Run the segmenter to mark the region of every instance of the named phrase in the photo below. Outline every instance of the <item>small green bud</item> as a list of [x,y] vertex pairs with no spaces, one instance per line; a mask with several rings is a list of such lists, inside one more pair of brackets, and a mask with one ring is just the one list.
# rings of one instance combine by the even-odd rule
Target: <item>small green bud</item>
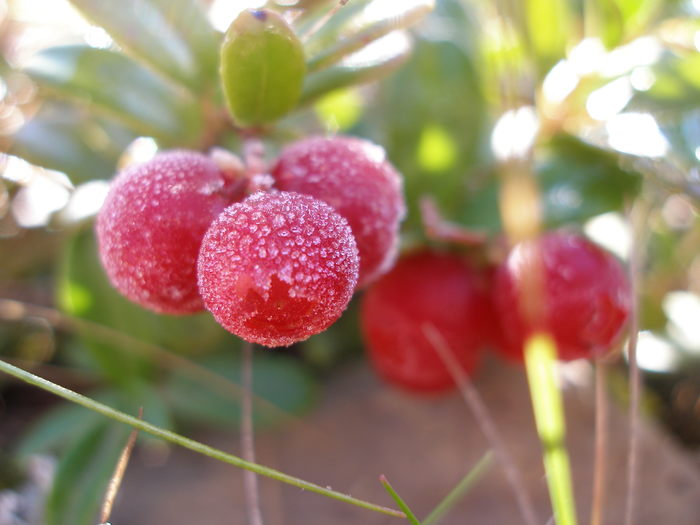
[[221,47],[220,73],[225,97],[231,114],[239,125],[250,126],[272,122],[292,110],[299,100],[306,70],[306,64],[302,44],[288,24],[279,14],[266,9],[254,10],[249,9],[242,12],[232,23],[227,32]]

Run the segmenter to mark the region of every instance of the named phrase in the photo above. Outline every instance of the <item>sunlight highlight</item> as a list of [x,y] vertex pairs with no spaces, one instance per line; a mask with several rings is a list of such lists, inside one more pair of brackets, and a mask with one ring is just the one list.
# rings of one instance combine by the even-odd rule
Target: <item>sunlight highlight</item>
[[663,309],[669,320],[667,327],[668,333],[688,350],[700,355],[700,297],[696,294],[686,291],[675,291],[667,294],[662,303]]
[[214,0],[209,10],[208,15],[209,20],[214,27],[221,32],[225,32],[229,27],[232,21],[244,10],[250,8],[261,8],[265,6],[266,0]]
[[517,158],[522,158],[528,155],[534,143],[539,131],[539,122],[534,106],[524,106],[514,110],[506,111],[499,119],[494,127],[491,138],[491,148],[496,158],[501,161]]
[[648,371],[665,373],[676,370],[680,364],[679,355],[672,345],[664,339],[649,331],[643,331],[639,333],[637,347],[637,361],[640,368]]
[[645,157],[663,157],[669,152],[669,145],[654,118],[650,114],[630,112],[613,116],[606,124],[609,145],[614,149],[620,152]]
[[592,218],[587,221],[584,226],[584,231],[586,235],[594,241],[624,260],[628,260],[631,252],[632,242],[632,232],[629,224],[622,214],[615,212],[609,212]]

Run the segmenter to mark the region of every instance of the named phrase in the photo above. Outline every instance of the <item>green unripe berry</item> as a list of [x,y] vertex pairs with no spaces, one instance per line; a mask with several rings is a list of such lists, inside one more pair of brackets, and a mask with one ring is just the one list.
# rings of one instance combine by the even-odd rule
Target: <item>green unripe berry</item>
[[306,70],[306,65],[302,44],[285,20],[278,14],[269,10],[249,10],[242,12],[233,22],[227,32],[221,48],[220,73],[224,92],[229,109],[236,122],[244,126],[252,126],[273,122],[294,108],[300,96]]

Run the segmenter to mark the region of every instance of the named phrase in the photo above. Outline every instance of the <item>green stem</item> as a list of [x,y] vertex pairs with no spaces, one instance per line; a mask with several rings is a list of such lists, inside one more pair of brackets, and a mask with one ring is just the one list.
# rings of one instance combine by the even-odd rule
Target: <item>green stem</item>
[[244,460],[238,457],[213,448],[172,432],[168,431],[132,416],[126,414],[16,367],[0,360],[0,370],[20,380],[99,413],[105,416],[128,425],[172,443],[209,457],[258,474],[313,492],[369,510],[400,518],[406,518],[405,514],[397,510],[370,503],[339,492],[334,491],[264,466]]
[[557,351],[555,341],[547,334],[539,333],[531,336],[525,344],[525,360],[529,385],[538,432],[543,446],[543,457],[547,481],[556,525],[576,525],[576,514],[572,488],[570,466],[565,444],[565,426],[563,405],[560,391],[556,382],[555,371]]
[[443,499],[423,521],[422,525],[433,525],[439,521],[470,489],[481,477],[491,465],[493,458],[491,451],[487,451],[479,461],[464,477]]
[[418,519],[405,502],[398,494],[389,482],[385,475],[380,475],[380,482],[399,507],[404,513],[408,521],[413,525],[422,525]]

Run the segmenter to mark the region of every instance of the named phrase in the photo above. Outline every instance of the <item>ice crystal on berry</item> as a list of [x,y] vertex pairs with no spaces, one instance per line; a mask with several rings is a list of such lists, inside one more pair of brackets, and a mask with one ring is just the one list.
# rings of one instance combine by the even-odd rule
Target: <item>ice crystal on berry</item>
[[357,241],[360,259],[359,287],[368,284],[390,268],[397,254],[399,225],[405,213],[401,178],[388,161],[382,148],[365,140],[347,137],[313,137],[295,143],[284,150],[272,171],[279,189],[307,194],[322,200],[329,204],[348,220]]
[[290,192],[258,192],[242,202],[230,206],[212,224],[203,241],[198,265],[199,287],[206,306],[222,326],[245,340],[271,347],[289,345],[324,330],[338,318],[347,306],[356,284],[359,265],[356,244],[347,221],[325,203],[312,197]]
[[145,307],[160,313],[185,314],[201,310],[203,306],[197,289],[196,262],[202,237],[213,219],[234,200],[227,180],[209,158],[199,153],[184,150],[160,153],[146,163],[130,166],[119,174],[113,182],[103,207],[98,215],[96,229],[102,263],[113,285],[125,296]]

